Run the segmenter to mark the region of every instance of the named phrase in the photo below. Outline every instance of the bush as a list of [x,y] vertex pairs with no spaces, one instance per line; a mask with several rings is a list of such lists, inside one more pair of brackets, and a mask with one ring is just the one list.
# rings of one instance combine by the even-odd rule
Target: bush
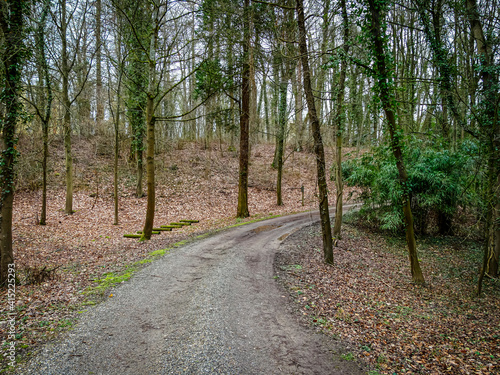
[[[478,145],[470,141],[465,141],[454,151],[446,149],[439,144],[432,144],[412,137],[408,142],[405,154],[405,160],[408,176],[408,187],[410,191],[411,203],[415,221],[416,230],[421,233],[426,233],[431,218],[435,219],[440,234],[452,234],[451,222],[459,206],[463,208],[478,200],[475,191],[470,188],[475,177],[474,168],[478,153]],[[382,229],[396,230],[403,226],[403,218],[401,201],[402,193],[402,188],[398,180],[398,173],[395,160],[389,145],[382,145],[356,159],[350,160],[343,163],[343,177],[347,185],[360,187],[362,191],[361,198],[364,203],[363,208],[367,217],[376,218]]]

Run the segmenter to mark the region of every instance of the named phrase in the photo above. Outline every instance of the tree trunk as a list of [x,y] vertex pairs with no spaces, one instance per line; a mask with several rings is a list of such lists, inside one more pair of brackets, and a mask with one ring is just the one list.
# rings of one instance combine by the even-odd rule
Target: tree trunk
[[69,76],[71,68],[69,62],[67,43],[67,30],[68,26],[67,22],[66,5],[66,0],[61,0],[61,36],[62,52],[61,56],[62,84],[62,101],[64,112],[63,125],[65,156],[66,186],[66,192],[65,213],[70,216],[73,212],[73,169],[71,130],[71,117],[70,110],[71,102],[69,96]]
[[120,110],[120,106],[118,103],[117,108],[117,117],[115,127],[115,140],[114,171],[114,220],[113,224],[118,226],[119,222],[119,215],[118,213],[119,209],[118,186],[118,170],[119,148],[119,132]]
[[499,225],[500,217],[500,173],[497,180],[496,208],[495,221],[496,225],[494,238],[495,240],[493,250],[492,257],[489,263],[489,275],[493,277],[497,277],[499,273],[500,269],[499,265],[500,261],[500,223]]
[[21,86],[21,75],[23,63],[23,46],[24,16],[25,10],[28,6],[27,1],[15,0],[8,0],[0,3],[0,27],[5,41],[0,47],[4,75],[3,80],[5,84],[0,90],[0,106],[5,111],[2,120],[2,126],[0,140],[1,151],[0,158],[0,285],[4,285],[8,278],[9,265],[14,263],[12,241],[12,217],[14,194],[15,163],[16,149],[16,125],[22,114],[22,106],[19,99]]
[[283,205],[282,196],[282,182],[283,164],[284,142],[286,123],[287,119],[286,116],[287,104],[287,100],[288,78],[285,72],[286,68],[283,68],[281,76],[280,89],[280,102],[279,104],[278,115],[277,144],[276,152],[277,168],[277,186],[276,190],[277,200],[277,205],[279,206]]
[[321,134],[319,121],[317,115],[311,81],[308,56],[303,0],[296,0],[296,7],[298,18],[299,44],[303,73],[304,87],[314,141],[314,151],[316,156],[317,168],[317,176],[319,192],[319,205],[323,242],[324,259],[326,263],[333,264],[333,256],[332,237],[328,203],[328,192],[326,178],[324,149]]
[[[258,137],[259,137],[257,118],[257,87],[255,77],[256,73],[255,64],[255,51],[254,43],[256,44],[259,42],[257,41],[249,44],[249,63],[250,97],[249,120],[250,144],[249,142],[249,155],[251,155],[251,146],[259,141]],[[253,18],[253,14],[251,14],[251,21]],[[250,29],[252,26],[250,23]]]
[[136,151],[137,166],[136,175],[137,184],[136,182],[136,196],[141,199],[144,195],[142,186],[143,184],[142,182],[144,173],[143,170],[144,163],[143,162],[144,151],[143,150],[143,140],[142,138],[143,132],[142,130],[137,134],[136,135],[136,140],[139,141],[140,139],[140,149],[139,147]]
[[296,146],[296,150],[300,152],[303,150],[303,140],[304,126],[302,116],[302,111],[303,107],[302,100],[302,83],[301,85],[302,76],[300,60],[296,64],[296,76],[292,74],[292,86],[294,95],[295,103],[295,133],[296,141],[295,139]]
[[46,225],[47,211],[47,175],[48,153],[48,132],[49,128],[48,121],[46,124],[42,119],[42,131],[43,145],[42,168],[42,200],[41,215],[39,223],[41,225]]
[[273,139],[275,144],[275,148],[273,157],[272,168],[277,169],[278,160],[277,159],[278,139],[277,135],[279,127],[279,87],[280,78],[281,58],[280,54],[281,52],[277,50],[273,52],[272,60],[273,72],[273,79],[271,104],[273,129],[274,135]]
[[341,0],[342,15],[343,21],[343,51],[345,55],[342,59],[341,63],[338,90],[336,105],[335,124],[335,134],[336,132],[335,143],[336,147],[335,152],[336,165],[335,170],[335,178],[337,191],[336,198],[336,206],[335,219],[333,233],[333,237],[340,239],[341,237],[341,229],[343,213],[343,192],[342,169],[342,153],[343,113],[343,107],[346,73],[346,59],[349,49],[349,45],[348,41],[349,35],[349,28],[347,12],[345,0]]
[[102,123],[104,116],[104,106],[102,92],[102,74],[101,61],[102,57],[101,50],[102,52],[101,29],[101,21],[102,5],[101,0],[96,0],[95,4],[96,12],[96,22],[95,31],[96,41],[95,39],[96,47],[96,111],[96,128],[98,132],[102,130]]
[[9,265],[14,263],[12,240],[12,221],[13,201],[14,195],[12,186],[11,191],[5,192],[5,187],[2,193],[2,199],[0,212],[1,216],[0,229],[0,257],[1,255],[0,264],[0,285],[4,285],[7,279]]
[[500,172],[500,128],[498,114],[499,97],[497,88],[498,80],[491,72],[494,65],[494,60],[492,47],[486,39],[475,0],[466,0],[468,17],[470,22],[472,34],[476,43],[479,59],[481,65],[480,76],[483,83],[482,96],[483,112],[480,118],[480,130],[485,143],[485,149],[487,160],[487,171],[484,201],[486,206],[485,239],[483,264],[478,282],[477,294],[481,295],[483,277],[486,272],[494,277],[492,270],[498,269],[498,249],[495,249],[495,232],[498,232],[499,223],[495,220],[498,203],[495,199],[498,195],[500,180],[499,176]]
[[244,218],[250,216],[248,208],[248,174],[249,152],[249,127],[250,105],[250,72],[249,57],[250,35],[250,21],[249,0],[244,0],[244,10],[245,24],[244,29],[243,52],[242,83],[241,105],[240,124],[240,147],[239,170],[239,189],[238,198],[237,217]]
[[[119,68],[119,72],[117,92],[116,99],[117,101],[116,116],[114,120],[115,143],[114,146],[114,171],[113,175],[114,193],[114,220],[113,224],[118,226],[119,222],[119,208],[118,185],[118,170],[119,148],[119,129],[121,110],[121,88],[123,75],[124,65],[122,59],[120,50],[121,46],[121,38],[119,35],[116,51],[117,49],[117,60],[120,64]],[[109,97],[110,104],[111,108],[111,99]]]
[[[293,67],[289,57],[293,54],[290,43],[284,42],[279,42],[281,52],[282,54],[279,59],[281,72],[279,91],[278,124],[277,135],[277,146],[276,150],[277,170],[277,205],[279,206],[283,205],[282,194],[283,159],[288,120],[287,111],[287,102],[288,84],[293,73]],[[294,24],[294,12],[290,9],[285,11],[282,35],[284,36],[285,41],[292,39],[295,35],[294,31],[292,27]]]
[[264,73],[263,80],[262,88],[261,89],[263,93],[264,106],[265,126],[265,139],[268,143],[270,141],[271,131],[270,127],[269,110],[268,96],[267,89],[267,82],[266,78],[268,74]]
[[138,198],[143,197],[144,145],[145,126],[146,122],[145,113],[145,109],[147,100],[148,70],[148,55],[144,48],[150,44],[151,32],[151,13],[148,5],[149,1],[139,0],[121,0],[120,3],[123,8],[117,12],[117,16],[123,25],[121,34],[124,37],[123,42],[124,46],[127,50],[125,54],[127,61],[125,78],[126,76],[127,98],[125,104],[127,111],[127,115],[131,129],[132,141],[130,145],[130,151],[129,162],[136,162],[136,184],[135,193]]
[[150,41],[149,60],[149,67],[148,88],[146,108],[147,144],[147,155],[146,159],[147,173],[147,206],[145,223],[141,240],[148,240],[151,238],[154,221],[155,207],[155,164],[154,160],[155,152],[155,124],[154,105],[156,85],[156,53],[159,28],[159,6],[155,2],[153,13],[153,34]]
[[154,109],[154,98],[149,96],[148,92],[148,97],[146,110],[147,128],[147,154],[146,158],[147,176],[147,208],[145,224],[144,226],[142,240],[149,240],[151,237],[153,227],[155,210],[155,167],[154,163],[155,143],[155,119],[153,111]]
[[398,126],[396,122],[395,110],[396,104],[394,95],[392,73],[386,65],[388,58],[386,55],[386,48],[382,31],[382,25],[381,4],[376,2],[376,0],[368,0],[369,6],[368,18],[369,30],[373,49],[374,69],[377,75],[375,79],[376,88],[383,108],[386,116],[390,137],[390,143],[395,158],[399,176],[399,180],[403,190],[402,200],[406,231],[406,239],[408,247],[412,278],[415,283],[422,285],[425,281],[419,264],[415,239],[413,221],[409,196],[410,192],[407,183],[408,178],[403,158],[402,145],[402,131]]
[[48,152],[48,142],[49,122],[51,114],[51,108],[53,99],[52,86],[50,76],[49,68],[46,56],[45,33],[46,19],[50,10],[50,0],[44,0],[41,17],[36,32],[37,65],[40,76],[39,77],[40,87],[44,81],[47,97],[43,92],[44,88],[41,86],[42,106],[41,110],[37,109],[37,113],[41,120],[42,126],[43,155],[42,156],[42,201],[40,225],[46,225],[47,207],[47,174]]
[[324,97],[327,69],[323,69],[322,66],[325,66],[328,62],[327,48],[330,42],[329,33],[330,29],[331,5],[331,0],[322,0],[323,8],[322,21],[321,28],[322,32],[320,49],[321,57],[320,63],[321,65],[317,70],[316,79],[317,77],[316,84],[317,96],[315,102],[318,118],[320,122],[320,127],[325,121],[322,120],[326,117],[323,112],[324,102]]

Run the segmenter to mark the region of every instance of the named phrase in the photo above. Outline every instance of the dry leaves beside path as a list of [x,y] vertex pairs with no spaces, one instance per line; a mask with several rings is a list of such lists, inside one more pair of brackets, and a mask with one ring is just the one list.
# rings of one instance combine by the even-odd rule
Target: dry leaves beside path
[[360,227],[344,225],[344,238],[334,252],[335,266],[326,266],[322,260],[319,226],[309,227],[289,237],[276,258],[276,271],[307,322],[338,338],[352,342],[359,349],[343,359],[363,358],[371,364],[374,374],[500,374],[500,291],[497,284],[488,283],[485,297],[478,299],[473,296],[474,285],[473,281],[481,254],[479,249],[476,254],[473,245],[451,238],[425,239],[419,241],[419,251],[428,286],[421,287],[411,284],[404,239],[394,240]]

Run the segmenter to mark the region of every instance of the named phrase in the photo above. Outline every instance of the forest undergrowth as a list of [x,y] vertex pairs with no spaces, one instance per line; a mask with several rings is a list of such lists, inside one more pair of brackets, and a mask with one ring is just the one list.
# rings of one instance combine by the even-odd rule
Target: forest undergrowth
[[320,227],[314,225],[303,230],[303,235],[282,247],[276,259],[275,267],[278,278],[296,304],[305,322],[336,338],[350,342],[355,350],[342,356],[342,360],[359,360],[370,363],[371,375],[382,374],[500,374],[500,286],[497,280],[486,280],[483,297],[479,298],[474,295],[480,261],[482,256],[481,244],[474,240],[448,236],[427,236],[418,238],[420,260],[427,283],[424,287],[412,284],[404,237],[377,230],[372,227],[360,224],[361,218],[353,214],[343,226],[343,237],[334,249],[335,266],[328,266],[322,260]]

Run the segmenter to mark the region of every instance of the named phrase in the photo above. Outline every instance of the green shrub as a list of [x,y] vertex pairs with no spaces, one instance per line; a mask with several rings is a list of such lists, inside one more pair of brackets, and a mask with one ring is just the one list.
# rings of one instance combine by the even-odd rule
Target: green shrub
[[[445,148],[440,144],[432,144],[413,137],[408,141],[405,153],[405,160],[408,176],[408,185],[415,222],[416,230],[421,233],[425,233],[429,224],[429,219],[434,218],[439,232],[443,234],[451,234],[451,222],[459,207],[465,208],[465,206],[478,201],[477,196],[472,183],[475,177],[474,168],[478,153],[478,145],[470,141],[465,141],[454,151]],[[365,217],[376,219],[382,229],[397,230],[403,226],[402,199],[403,190],[398,180],[398,172],[392,151],[388,145],[382,145],[356,159],[346,161],[342,164],[344,181],[347,185],[360,187],[362,191],[363,209]]]

